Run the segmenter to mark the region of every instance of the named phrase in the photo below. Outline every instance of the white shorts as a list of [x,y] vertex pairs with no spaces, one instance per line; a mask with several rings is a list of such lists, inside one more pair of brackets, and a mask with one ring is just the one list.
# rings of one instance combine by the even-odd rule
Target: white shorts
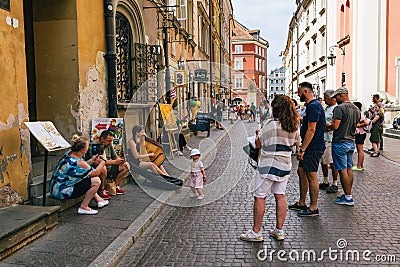
[[259,198],[264,198],[269,194],[271,193],[276,194],[285,194],[286,188],[288,182],[288,178],[284,179],[281,181],[277,181],[271,180],[267,178],[263,178],[259,173],[257,170],[255,181],[255,186],[254,197]]
[[326,149],[325,149],[324,153],[321,158],[322,165],[323,164],[329,164],[333,163],[332,152],[332,143],[328,142],[325,142]]

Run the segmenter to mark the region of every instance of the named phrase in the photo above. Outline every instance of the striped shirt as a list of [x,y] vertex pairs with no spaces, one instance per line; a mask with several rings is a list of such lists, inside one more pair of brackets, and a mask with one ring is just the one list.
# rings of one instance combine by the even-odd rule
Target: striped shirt
[[283,181],[288,178],[292,167],[291,155],[292,153],[292,146],[300,142],[300,136],[298,131],[290,133],[282,129],[279,120],[271,119],[266,121],[259,134],[260,141],[262,145],[258,165],[258,169],[261,176],[274,181]]

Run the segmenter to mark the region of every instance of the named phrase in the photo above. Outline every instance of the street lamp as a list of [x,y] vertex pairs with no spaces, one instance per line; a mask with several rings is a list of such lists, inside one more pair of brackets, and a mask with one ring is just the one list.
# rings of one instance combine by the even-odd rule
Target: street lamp
[[[330,54],[327,58],[328,58],[329,63],[332,67],[335,64],[336,56],[333,54],[334,48],[338,48],[342,51],[341,55],[344,56],[345,56],[345,52],[344,48],[337,46],[339,45],[334,45],[329,48]],[[342,86],[344,86],[345,85],[346,75],[343,71],[342,73],[341,80]]]
[[329,48],[330,54],[327,58],[328,58],[328,61],[331,66],[333,66],[335,64],[336,56],[333,54],[334,48],[338,48],[342,51],[341,55],[345,56],[345,52],[344,48],[340,47],[336,45],[334,45]]

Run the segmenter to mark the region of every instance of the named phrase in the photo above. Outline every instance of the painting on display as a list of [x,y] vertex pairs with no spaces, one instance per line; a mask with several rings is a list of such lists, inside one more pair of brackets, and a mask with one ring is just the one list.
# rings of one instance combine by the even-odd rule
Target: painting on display
[[113,136],[114,136],[113,145],[115,151],[119,156],[123,156],[123,136],[124,122],[123,118],[98,118],[92,120],[91,141],[92,142],[99,140],[101,134],[104,130],[108,130],[112,132]]

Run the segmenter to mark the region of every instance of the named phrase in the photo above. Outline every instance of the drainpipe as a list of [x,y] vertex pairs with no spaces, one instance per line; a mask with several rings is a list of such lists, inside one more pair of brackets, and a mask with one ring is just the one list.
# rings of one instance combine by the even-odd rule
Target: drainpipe
[[[166,92],[166,100],[169,105],[171,102],[171,91],[170,93],[171,87],[170,82],[171,76],[169,66],[169,41],[168,43],[169,35],[169,28],[164,26],[163,29],[163,43],[165,66],[165,72]],[[166,13],[164,14],[163,15],[163,19],[168,20],[168,14]]]
[[[210,53],[209,57],[210,77],[210,99],[212,94],[213,92],[213,78],[212,80],[213,74],[213,62],[214,58],[213,53],[214,53],[213,44],[213,20],[213,3],[211,0],[209,3],[209,15],[210,19],[209,32],[209,53]],[[210,105],[209,109],[211,107],[212,103],[212,99],[211,99],[210,100]],[[215,98],[215,95],[212,96]],[[206,111],[210,111],[210,109],[209,110]]]
[[108,100],[108,117],[114,118],[118,117],[117,108],[117,103],[116,80],[116,63],[115,32],[114,9],[114,0],[104,0],[104,9],[105,23],[106,45],[106,52],[104,57],[106,61],[107,69],[107,78]]

